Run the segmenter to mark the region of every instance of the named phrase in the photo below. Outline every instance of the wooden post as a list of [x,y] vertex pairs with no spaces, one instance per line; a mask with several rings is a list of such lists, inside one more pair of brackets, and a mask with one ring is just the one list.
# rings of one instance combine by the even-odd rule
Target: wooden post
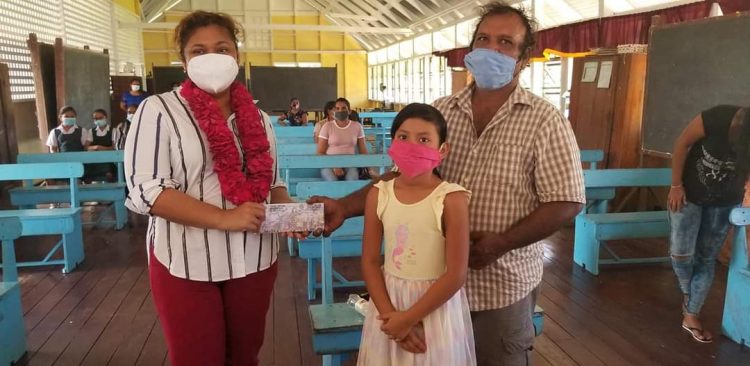
[[0,163],[6,164],[11,163],[15,163],[18,152],[17,141],[15,130],[15,124],[13,104],[11,97],[9,69],[6,64],[0,63]]

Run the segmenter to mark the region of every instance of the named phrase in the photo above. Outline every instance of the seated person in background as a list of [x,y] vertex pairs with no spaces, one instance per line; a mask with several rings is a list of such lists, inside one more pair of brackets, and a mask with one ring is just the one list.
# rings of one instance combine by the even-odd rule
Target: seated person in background
[[138,106],[145,98],[149,96],[146,92],[142,91],[142,87],[140,78],[135,78],[131,80],[130,86],[131,90],[124,92],[122,96],[120,104],[120,108],[124,111],[126,111],[128,105],[134,105]]
[[285,126],[306,126],[308,121],[307,117],[307,113],[301,109],[299,100],[296,96],[290,100],[290,110],[279,117],[278,121],[280,125]]
[[[113,130],[109,125],[107,118],[107,112],[102,109],[97,109],[92,114],[94,126],[91,132],[91,144],[85,149],[88,151],[99,151],[114,150],[114,137]],[[102,163],[100,164],[88,164],[86,167],[86,180],[101,181],[99,180],[114,181],[115,168],[114,164],[108,163]]]
[[134,116],[137,109],[137,105],[128,105],[126,112],[126,120],[117,125],[117,126],[112,132],[112,139],[114,143],[114,148],[117,150],[124,150],[125,143],[126,139],[130,126],[132,120]]
[[[344,98],[338,98],[335,103],[334,121],[325,124],[320,131],[317,150],[317,154],[322,155],[348,155],[355,154],[355,147],[362,154],[367,154],[364,130],[360,123],[349,120],[350,104],[348,100]],[[325,168],[320,170],[322,178],[327,181],[348,180],[359,180],[359,174],[358,168]],[[375,173],[372,169],[368,169],[371,175]]]
[[316,122],[314,127],[313,138],[314,142],[317,144],[319,140],[318,136],[322,127],[329,122],[334,122],[334,117],[335,101],[328,101],[324,106],[323,110],[324,114],[324,118],[321,120]]
[[50,131],[46,144],[49,147],[50,153],[63,152],[85,151],[86,147],[91,143],[92,139],[89,130],[79,127],[76,122],[77,116],[75,109],[71,106],[63,106],[58,116],[60,123],[56,128]]
[[353,111],[350,112],[349,118],[351,121],[362,122],[358,114],[358,112],[353,110]]

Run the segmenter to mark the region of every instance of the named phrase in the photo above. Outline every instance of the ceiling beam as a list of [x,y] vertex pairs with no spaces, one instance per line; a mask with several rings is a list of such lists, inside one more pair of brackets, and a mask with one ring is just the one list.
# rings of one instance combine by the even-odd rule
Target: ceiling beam
[[[408,28],[396,28],[376,27],[354,26],[322,25],[294,24],[244,24],[245,30],[276,30],[299,31],[313,31],[330,32],[353,33],[390,34],[404,34],[409,35],[414,32]],[[151,30],[174,29],[178,24],[174,22],[144,23],[118,22],[120,28],[129,29],[141,29],[145,31]]]
[[[240,47],[239,50],[241,52],[269,52],[287,54],[365,54],[368,52],[365,50],[285,50],[265,48],[263,49],[255,49]],[[144,49],[144,53],[178,53],[178,51],[174,49],[166,48],[161,49]]]

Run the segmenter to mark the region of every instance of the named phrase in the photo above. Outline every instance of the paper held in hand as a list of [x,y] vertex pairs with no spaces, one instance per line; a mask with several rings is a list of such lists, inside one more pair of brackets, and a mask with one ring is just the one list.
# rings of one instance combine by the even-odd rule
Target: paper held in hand
[[320,230],[324,229],[324,208],[323,203],[308,204],[304,203],[289,203],[287,204],[267,204],[266,207],[265,221],[261,225],[260,232],[265,233],[296,232],[302,232]]

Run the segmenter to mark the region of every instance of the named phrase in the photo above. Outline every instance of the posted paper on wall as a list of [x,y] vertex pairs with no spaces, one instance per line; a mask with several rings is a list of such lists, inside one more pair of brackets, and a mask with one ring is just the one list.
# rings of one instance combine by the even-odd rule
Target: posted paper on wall
[[602,88],[606,89],[609,88],[613,66],[613,61],[602,61],[597,86],[597,88]]
[[594,61],[588,61],[590,62],[585,62],[583,68],[583,72],[581,82],[595,82],[596,78],[598,66],[598,62]]
[[302,232],[320,230],[324,229],[324,207],[322,203],[309,204],[303,203],[290,203],[286,204],[267,204],[265,221],[261,225],[260,232],[265,233],[296,232]]

